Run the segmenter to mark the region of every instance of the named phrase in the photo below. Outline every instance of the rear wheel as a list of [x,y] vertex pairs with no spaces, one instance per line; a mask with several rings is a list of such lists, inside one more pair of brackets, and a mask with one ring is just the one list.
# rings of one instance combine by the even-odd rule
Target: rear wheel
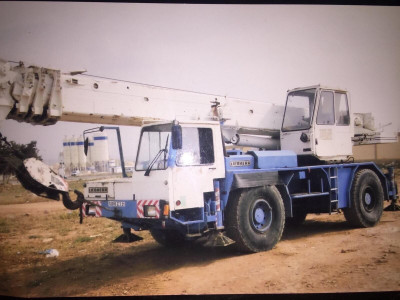
[[175,230],[150,229],[150,232],[153,238],[160,244],[167,247],[179,247],[184,245],[185,241],[184,236],[177,231]]
[[350,207],[343,209],[344,215],[349,224],[356,227],[371,227],[376,225],[379,221],[381,217],[383,209],[384,193],[379,179],[375,172],[368,169],[364,169],[357,172],[354,179],[350,195]]
[[257,252],[269,250],[273,248],[281,238],[285,221],[285,212],[282,198],[276,187],[270,186],[255,188],[236,194],[230,201],[226,217],[227,231],[227,235],[236,242],[236,246],[240,251],[247,252]]

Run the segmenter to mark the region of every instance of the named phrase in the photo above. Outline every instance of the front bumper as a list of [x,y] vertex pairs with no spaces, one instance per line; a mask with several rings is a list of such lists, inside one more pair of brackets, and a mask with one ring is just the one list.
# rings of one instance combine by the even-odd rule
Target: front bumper
[[169,210],[165,208],[168,203],[164,200],[85,200],[82,206],[82,213],[83,217],[103,217],[118,220],[158,220],[168,218],[169,214]]

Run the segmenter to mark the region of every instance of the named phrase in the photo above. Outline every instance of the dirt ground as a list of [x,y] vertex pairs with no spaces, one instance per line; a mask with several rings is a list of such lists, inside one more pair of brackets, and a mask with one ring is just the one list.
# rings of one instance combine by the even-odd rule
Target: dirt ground
[[[50,201],[38,203],[0,205],[0,295],[30,297],[144,295],[196,294],[244,294],[349,292],[372,291],[400,291],[400,212],[384,212],[381,222],[376,227],[364,229],[353,229],[348,226],[342,214],[328,215],[309,215],[304,225],[285,231],[282,239],[274,249],[267,252],[244,255],[236,251],[234,247],[209,248],[199,244],[177,249],[164,248],[156,243],[146,230],[137,234],[145,239],[132,243],[116,243],[112,241],[122,233],[118,223],[107,219],[88,218],[80,225],[77,212],[67,211],[60,202]],[[39,252],[51,248],[59,250],[58,258],[48,258]]]

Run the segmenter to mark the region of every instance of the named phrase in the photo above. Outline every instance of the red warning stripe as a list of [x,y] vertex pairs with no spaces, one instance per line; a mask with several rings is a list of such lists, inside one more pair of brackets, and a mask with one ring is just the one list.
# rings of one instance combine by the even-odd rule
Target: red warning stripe
[[[159,200],[138,200],[137,203],[137,217],[140,218],[160,218],[160,211],[159,204]],[[154,217],[145,217],[144,214],[144,206],[147,205],[151,205],[155,206],[156,212],[156,216]]]
[[[101,205],[101,201],[91,201],[91,203],[83,203],[82,208],[82,213],[83,217],[88,217],[88,215],[86,213],[86,207],[91,205],[92,204]],[[101,207],[97,206],[95,206],[95,217],[102,217],[102,212]]]

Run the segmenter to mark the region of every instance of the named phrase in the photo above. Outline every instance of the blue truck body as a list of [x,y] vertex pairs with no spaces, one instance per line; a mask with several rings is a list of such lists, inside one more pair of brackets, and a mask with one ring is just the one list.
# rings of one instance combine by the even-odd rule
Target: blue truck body
[[[189,236],[199,234],[214,224],[216,228],[224,228],[226,209],[233,193],[248,189],[265,186],[276,186],[281,194],[284,205],[286,218],[294,217],[294,211],[300,209],[309,213],[331,213],[351,206],[351,191],[355,174],[362,169],[368,169],[377,174],[382,186],[385,199],[393,199],[397,193],[390,183],[390,176],[383,173],[374,162],[360,163],[326,164],[307,166],[298,166],[297,156],[294,152],[286,150],[274,151],[250,151],[243,153],[239,150],[228,150],[225,159],[225,178],[214,179],[214,192],[205,194],[204,207],[190,210],[187,214],[183,213],[177,214],[170,212],[168,217],[157,219],[138,219],[137,202],[130,199],[115,201],[102,201],[100,206],[101,216],[120,221],[123,227],[137,230],[146,229],[146,225],[160,229],[163,220],[163,226],[173,228]],[[220,201],[220,209],[216,208],[216,196]],[[173,155],[171,155],[169,161],[172,166]]]

